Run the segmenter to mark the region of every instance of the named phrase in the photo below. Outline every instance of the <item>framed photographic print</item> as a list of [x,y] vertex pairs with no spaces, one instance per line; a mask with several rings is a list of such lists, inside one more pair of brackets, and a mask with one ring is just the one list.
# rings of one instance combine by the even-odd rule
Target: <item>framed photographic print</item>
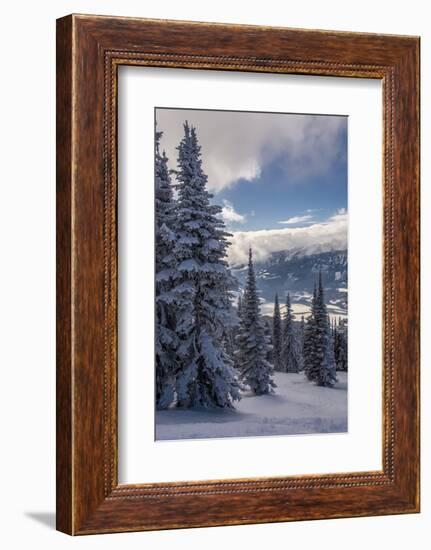
[[419,38],[413,37],[76,15],[57,21],[57,528],[68,535],[419,512]]

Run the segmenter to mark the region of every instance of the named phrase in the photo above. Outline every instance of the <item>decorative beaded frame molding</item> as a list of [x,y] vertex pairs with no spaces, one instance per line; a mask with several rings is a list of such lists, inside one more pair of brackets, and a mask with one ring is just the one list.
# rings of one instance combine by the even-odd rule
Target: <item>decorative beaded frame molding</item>
[[[72,15],[57,21],[57,290],[57,529],[72,534],[140,530],[415,512],[419,511],[419,61],[419,38],[229,25]],[[384,215],[383,316],[383,412],[382,471],[266,478],[130,485],[118,485],[117,381],[117,68],[122,65],[334,76],[381,79],[383,84],[384,171],[383,176]]]

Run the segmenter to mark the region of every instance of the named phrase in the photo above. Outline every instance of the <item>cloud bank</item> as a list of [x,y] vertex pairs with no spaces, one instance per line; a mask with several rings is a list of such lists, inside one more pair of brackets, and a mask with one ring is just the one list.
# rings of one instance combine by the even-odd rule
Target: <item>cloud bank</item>
[[339,138],[347,126],[347,117],[282,114],[270,113],[255,113],[166,109],[156,109],[157,129],[164,132],[161,143],[169,158],[171,167],[175,168],[177,152],[176,148],[183,135],[183,124],[185,120],[196,126],[200,143],[202,148],[204,169],[208,176],[208,187],[210,191],[217,193],[240,179],[252,180],[259,177],[265,165],[277,161],[286,174],[286,180],[291,183],[299,183],[310,176],[327,172],[336,158],[345,154],[345,140]]
[[306,254],[347,249],[347,238],[348,216],[344,208],[324,222],[314,224],[306,227],[277,229],[241,232],[235,232],[231,240],[231,245],[228,250],[228,258],[230,265],[235,266],[246,263],[248,256],[248,249],[252,246],[254,258],[257,262],[267,260],[271,253],[288,250],[303,249]]

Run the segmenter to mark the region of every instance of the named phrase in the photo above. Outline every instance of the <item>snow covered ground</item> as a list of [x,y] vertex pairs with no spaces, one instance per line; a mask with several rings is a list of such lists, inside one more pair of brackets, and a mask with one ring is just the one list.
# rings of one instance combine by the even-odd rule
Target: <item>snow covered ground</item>
[[276,373],[274,378],[277,385],[276,393],[272,395],[258,396],[245,395],[237,405],[235,411],[219,410],[215,411],[172,409],[156,412],[156,440],[165,440],[232,437],[346,432],[347,428],[347,373],[337,372],[338,382],[334,388],[318,387],[307,381],[302,373],[296,374]]

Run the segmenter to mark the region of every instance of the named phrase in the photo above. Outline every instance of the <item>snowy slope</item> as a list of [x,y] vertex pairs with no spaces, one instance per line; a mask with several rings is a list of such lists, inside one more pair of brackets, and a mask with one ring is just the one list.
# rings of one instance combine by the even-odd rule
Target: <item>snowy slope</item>
[[156,440],[163,440],[233,437],[268,435],[283,435],[347,432],[347,373],[339,373],[337,374],[339,382],[333,389],[315,386],[307,381],[302,373],[298,374],[275,373],[275,381],[278,386],[274,395],[254,396],[245,395],[236,407],[236,411],[222,410],[212,411],[171,409],[156,412]]

